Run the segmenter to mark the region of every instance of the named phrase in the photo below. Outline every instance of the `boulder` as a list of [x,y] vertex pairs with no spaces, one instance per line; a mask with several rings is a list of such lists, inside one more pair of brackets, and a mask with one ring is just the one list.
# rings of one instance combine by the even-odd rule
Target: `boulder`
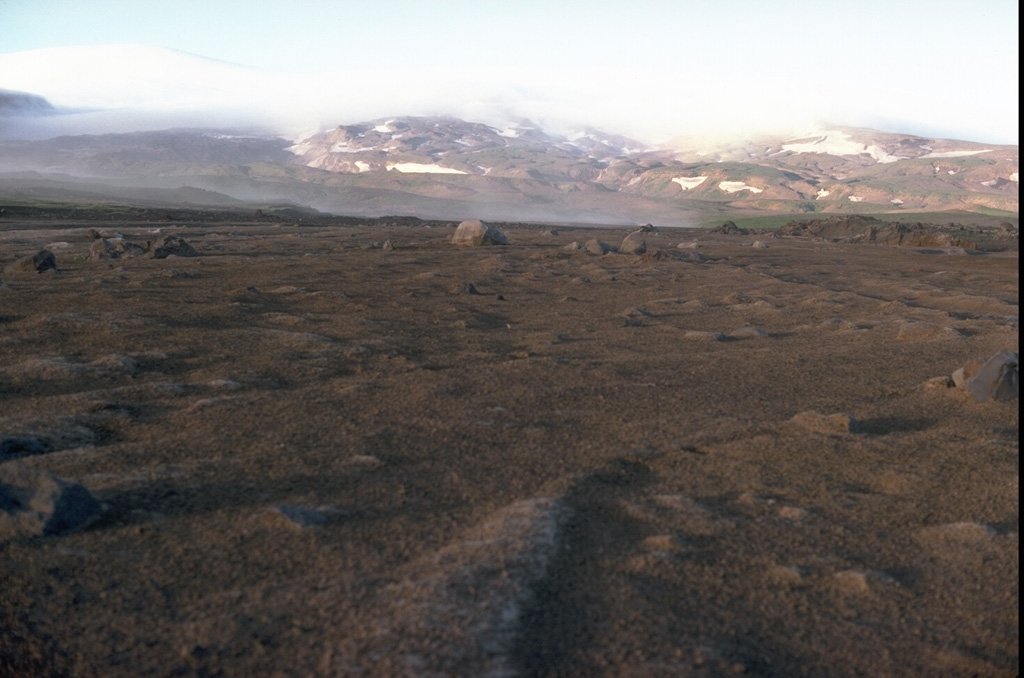
[[584,246],[587,252],[597,255],[602,256],[610,252],[616,251],[616,248],[606,243],[595,238],[587,241]]
[[102,238],[95,238],[89,248],[90,253],[89,255],[91,260],[97,260],[105,258],[115,258],[116,256],[109,240]]
[[987,361],[971,376],[964,381],[964,386],[978,401],[983,402],[990,399],[1000,401],[1004,401],[1017,398],[1019,394],[1019,357],[1017,352],[1004,350],[994,355]]
[[22,536],[56,535],[73,531],[87,525],[102,513],[102,505],[82,486],[56,477],[43,470],[34,468],[17,461],[10,461],[0,464],[0,541]]
[[90,246],[90,258],[96,260],[106,258],[116,259],[119,258],[129,258],[143,255],[149,250],[150,242],[144,247],[125,239],[122,235],[117,237],[96,239]]
[[478,220],[468,220],[460,223],[452,237],[452,243],[456,245],[469,246],[498,245],[506,245],[510,243],[507,238],[502,232],[490,225]]
[[32,262],[37,274],[49,270],[57,271],[56,259],[54,254],[50,251],[44,248],[32,256]]
[[56,257],[50,250],[42,249],[34,254],[20,259],[6,268],[5,270],[9,272],[31,272],[42,273],[46,271],[50,271],[57,272]]
[[619,248],[619,251],[626,254],[644,254],[647,250],[646,241],[644,237],[645,232],[642,230],[637,230],[627,235],[623,240]]

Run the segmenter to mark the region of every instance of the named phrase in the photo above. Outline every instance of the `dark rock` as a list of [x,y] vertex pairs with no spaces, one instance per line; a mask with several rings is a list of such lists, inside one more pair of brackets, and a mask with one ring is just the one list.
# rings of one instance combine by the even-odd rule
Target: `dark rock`
[[47,270],[57,271],[56,259],[54,254],[50,250],[43,249],[32,256],[32,263],[37,273],[41,273]]
[[51,269],[55,273],[58,271],[54,254],[50,250],[43,249],[30,256],[22,258],[7,267],[5,270],[13,273],[22,272],[27,273],[31,272],[42,273]]
[[41,454],[47,451],[47,447],[45,443],[37,438],[25,436],[4,436],[0,438],[0,462],[8,460],[37,454]]
[[731,221],[726,221],[720,226],[715,228],[711,232],[716,234],[733,235],[745,235],[749,233],[748,229],[741,228]]
[[20,462],[14,461],[0,464],[0,540],[23,536],[58,535],[86,526],[102,513],[102,505],[82,486],[56,477],[43,470],[30,467]]
[[169,256],[188,257],[194,257],[198,256],[198,252],[185,240],[179,236],[175,236],[171,235],[164,238],[163,243],[154,250],[153,254],[153,258],[158,259],[163,259]]

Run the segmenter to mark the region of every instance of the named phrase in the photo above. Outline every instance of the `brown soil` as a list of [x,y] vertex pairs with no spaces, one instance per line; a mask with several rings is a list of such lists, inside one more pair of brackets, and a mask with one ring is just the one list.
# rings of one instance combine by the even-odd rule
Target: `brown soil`
[[[455,248],[449,226],[276,226],[272,224],[34,224],[5,221],[0,243],[4,264],[49,245],[62,272],[0,274],[0,434],[38,436],[49,450],[19,460],[85,486],[107,506],[101,519],[80,532],[0,543],[0,676],[1013,676],[1018,674],[1018,402],[977,402],[941,379],[972,360],[1019,347],[1017,246],[997,252],[938,251],[774,237],[755,249],[752,237],[666,229],[646,239],[665,256],[591,255],[562,248],[595,237],[617,245],[626,230],[511,228],[509,247]],[[181,235],[201,254],[195,258],[88,260],[88,228],[119,230],[136,242]],[[704,262],[666,255],[696,252]],[[364,247],[389,239],[395,249]]]

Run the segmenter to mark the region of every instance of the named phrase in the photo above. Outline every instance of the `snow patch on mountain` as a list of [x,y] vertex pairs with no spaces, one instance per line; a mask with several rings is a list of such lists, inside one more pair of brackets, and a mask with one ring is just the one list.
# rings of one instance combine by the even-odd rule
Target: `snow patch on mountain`
[[824,131],[812,138],[797,139],[782,145],[782,151],[797,153],[815,153],[842,156],[849,156],[868,155],[880,163],[893,163],[906,158],[890,154],[879,146],[872,144],[865,144],[851,139],[849,134],[841,131]]
[[748,190],[754,193],[759,193],[763,192],[763,189],[751,186],[739,181],[723,181],[718,184],[718,188],[723,191],[730,193],[735,193],[744,190]]
[[674,183],[676,183],[682,187],[682,190],[689,190],[695,188],[705,182],[709,178],[706,176],[701,176],[697,177],[675,177],[670,180]]
[[992,149],[981,149],[979,150],[959,150],[939,152],[931,152],[920,157],[923,159],[946,158],[965,157],[990,152]]
[[386,166],[388,170],[396,170],[402,173],[422,173],[445,174],[467,174],[467,172],[451,168],[444,167],[434,164],[408,163],[390,163]]

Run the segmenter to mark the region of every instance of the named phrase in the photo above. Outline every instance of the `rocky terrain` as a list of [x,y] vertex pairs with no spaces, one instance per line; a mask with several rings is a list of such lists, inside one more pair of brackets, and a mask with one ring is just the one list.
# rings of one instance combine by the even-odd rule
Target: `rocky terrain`
[[1019,434],[1018,401],[1019,285],[1017,232],[996,219],[966,227],[862,221],[795,222],[777,231],[573,227],[334,217],[280,212],[92,208],[43,210],[7,207],[0,230],[0,676],[72,676],[1014,676],[1019,674]]
[[856,213],[950,211],[1013,215],[1018,211],[1019,149],[850,128],[821,129],[798,139],[752,139],[714,146],[705,141],[678,140],[656,147],[589,128],[565,137],[548,133],[526,120],[503,129],[451,118],[398,117],[342,126],[293,139],[216,129],[73,136],[30,141],[0,140],[0,195],[10,199],[130,200],[177,205],[226,206],[255,202],[289,202],[329,213],[365,215],[406,214],[456,220],[466,215],[509,221],[547,221],[589,223],[648,223],[671,226],[697,225],[730,213]]

